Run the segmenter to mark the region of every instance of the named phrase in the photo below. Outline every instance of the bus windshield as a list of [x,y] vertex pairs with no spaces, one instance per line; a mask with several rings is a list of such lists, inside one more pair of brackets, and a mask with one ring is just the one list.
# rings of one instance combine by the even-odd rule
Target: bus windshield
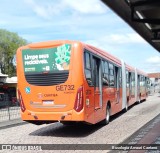
[[70,61],[71,53],[71,45],[69,44],[62,44],[64,45],[53,47],[55,48],[51,48],[33,49],[26,49],[22,50],[22,54],[23,64],[25,74],[34,73],[52,72],[67,70],[69,70]]

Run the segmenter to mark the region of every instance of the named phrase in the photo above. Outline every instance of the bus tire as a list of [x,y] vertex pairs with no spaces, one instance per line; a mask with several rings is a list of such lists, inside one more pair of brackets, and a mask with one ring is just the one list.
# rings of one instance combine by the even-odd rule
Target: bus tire
[[141,92],[139,95],[139,100],[138,98],[137,104],[140,104],[141,102]]
[[110,109],[109,105],[107,105],[106,110],[106,118],[102,121],[101,122],[102,125],[106,125],[109,124],[110,120]]
[[140,97],[137,102],[137,104],[140,104],[141,102]]
[[127,102],[125,107],[124,112],[127,112],[128,110],[128,102]]
[[137,102],[137,104],[140,104],[141,103],[140,98]]

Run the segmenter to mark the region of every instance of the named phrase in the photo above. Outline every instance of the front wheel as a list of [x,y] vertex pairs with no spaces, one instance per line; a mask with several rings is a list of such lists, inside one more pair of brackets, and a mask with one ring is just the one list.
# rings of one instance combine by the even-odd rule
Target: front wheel
[[109,124],[110,118],[110,108],[107,104],[106,111],[106,118],[100,123],[104,125],[105,125]]

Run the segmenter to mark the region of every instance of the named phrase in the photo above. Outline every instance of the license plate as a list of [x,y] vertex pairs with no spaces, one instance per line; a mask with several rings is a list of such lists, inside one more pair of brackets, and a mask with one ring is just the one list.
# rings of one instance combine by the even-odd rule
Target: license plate
[[54,101],[43,101],[43,104],[50,105],[50,104],[54,104]]

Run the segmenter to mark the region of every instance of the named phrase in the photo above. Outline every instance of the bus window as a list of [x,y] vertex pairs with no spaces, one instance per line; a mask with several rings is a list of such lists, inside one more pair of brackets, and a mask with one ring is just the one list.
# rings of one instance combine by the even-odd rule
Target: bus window
[[114,68],[113,64],[109,63],[109,74],[113,76],[114,74]]
[[89,53],[85,53],[85,64],[87,69],[91,69],[90,58],[90,54]]
[[135,73],[132,72],[131,75],[131,84],[132,92],[132,96],[135,96]]
[[85,52],[84,56],[85,54],[85,73],[86,79],[88,83],[89,86],[92,86],[93,85],[92,78],[91,69],[91,65],[90,54],[86,52]]
[[140,86],[144,86],[144,76],[141,75],[140,78]]
[[42,48],[39,47],[35,48],[29,47],[28,49],[24,48],[22,51],[22,59],[21,63],[23,67],[24,73],[25,78],[28,83],[32,85],[41,86],[48,86],[61,84],[66,82],[68,78],[69,74],[70,61],[71,57],[71,44],[65,44],[61,45],[56,45],[50,48],[46,48],[42,47]]
[[136,86],[135,85],[135,73],[132,73],[132,87]]
[[113,64],[109,63],[109,84],[111,87],[115,86],[115,79],[114,72],[114,68]]
[[108,62],[105,61],[104,64],[104,73],[107,73],[108,75]]
[[108,72],[108,62],[104,61],[102,61],[102,69],[103,75],[102,76],[103,84],[104,86],[108,86],[109,85]]
[[119,68],[119,87],[122,87],[122,70],[123,69]]
[[129,73],[130,72],[126,71],[126,85],[128,89],[129,87]]
[[100,77],[100,73],[99,69],[100,65],[100,60],[98,58],[94,57],[93,58],[93,69],[94,79],[94,83],[95,87],[99,87],[100,83],[100,79],[99,81]]

